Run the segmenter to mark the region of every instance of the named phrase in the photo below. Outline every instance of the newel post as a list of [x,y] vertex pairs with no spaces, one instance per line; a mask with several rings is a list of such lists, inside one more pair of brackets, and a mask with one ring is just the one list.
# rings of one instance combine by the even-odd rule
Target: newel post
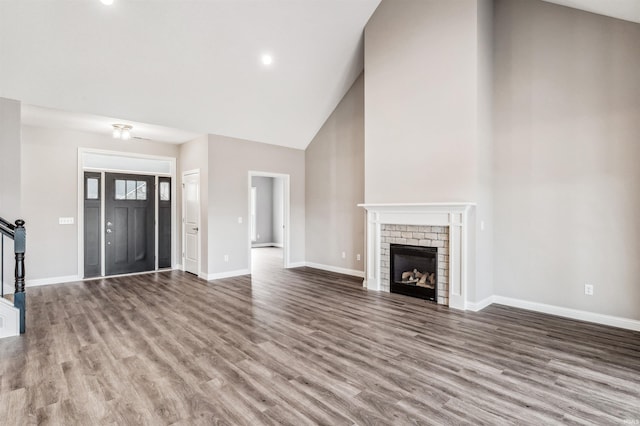
[[14,307],[18,308],[20,312],[20,334],[25,333],[25,314],[26,308],[25,285],[25,263],[26,237],[25,222],[19,219],[15,221],[14,240],[15,266],[15,282]]

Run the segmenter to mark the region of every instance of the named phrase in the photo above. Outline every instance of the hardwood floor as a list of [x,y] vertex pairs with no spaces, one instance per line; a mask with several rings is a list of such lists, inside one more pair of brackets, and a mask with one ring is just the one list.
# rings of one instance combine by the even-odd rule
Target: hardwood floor
[[465,313],[404,296],[364,291],[361,280],[305,268],[284,271],[266,249],[254,263],[253,275],[206,283],[185,272],[164,272],[156,274],[29,288],[27,335],[0,341],[0,424],[183,424],[293,424],[363,425],[372,424],[640,424],[640,333],[594,325],[495,305],[479,313]]

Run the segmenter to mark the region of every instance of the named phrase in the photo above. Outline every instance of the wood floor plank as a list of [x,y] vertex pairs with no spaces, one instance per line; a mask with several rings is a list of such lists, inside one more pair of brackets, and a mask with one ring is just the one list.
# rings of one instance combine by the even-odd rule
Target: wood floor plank
[[27,289],[27,335],[0,340],[0,424],[72,424],[290,425],[488,424],[570,424],[583,425],[634,424],[640,422],[640,333],[592,324],[496,305],[477,313],[459,311],[401,295],[365,291],[357,278],[306,268],[282,270],[280,249],[256,249],[253,275],[206,282],[181,271],[104,279]]

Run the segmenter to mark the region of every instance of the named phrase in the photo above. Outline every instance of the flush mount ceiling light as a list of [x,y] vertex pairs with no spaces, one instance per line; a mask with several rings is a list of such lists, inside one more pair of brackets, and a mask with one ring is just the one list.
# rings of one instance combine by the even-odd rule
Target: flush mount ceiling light
[[114,2],[114,0],[100,0],[102,4],[107,5],[112,5]]
[[273,62],[273,57],[269,54],[263,54],[261,58],[262,62],[265,66],[270,66]]
[[114,139],[128,140],[132,138],[131,133],[132,127],[131,125],[119,124],[113,124],[113,131],[112,135]]

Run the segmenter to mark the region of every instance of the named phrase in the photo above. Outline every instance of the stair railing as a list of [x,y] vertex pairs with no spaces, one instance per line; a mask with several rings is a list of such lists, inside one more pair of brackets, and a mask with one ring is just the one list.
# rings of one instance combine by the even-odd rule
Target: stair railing
[[20,333],[25,333],[25,314],[26,308],[25,285],[25,263],[26,237],[25,222],[19,219],[13,224],[0,217],[0,231],[2,241],[1,245],[0,262],[0,268],[1,272],[0,279],[0,285],[3,298],[4,296],[4,240],[6,236],[14,241],[15,269],[15,280],[14,307],[18,309],[20,313]]

